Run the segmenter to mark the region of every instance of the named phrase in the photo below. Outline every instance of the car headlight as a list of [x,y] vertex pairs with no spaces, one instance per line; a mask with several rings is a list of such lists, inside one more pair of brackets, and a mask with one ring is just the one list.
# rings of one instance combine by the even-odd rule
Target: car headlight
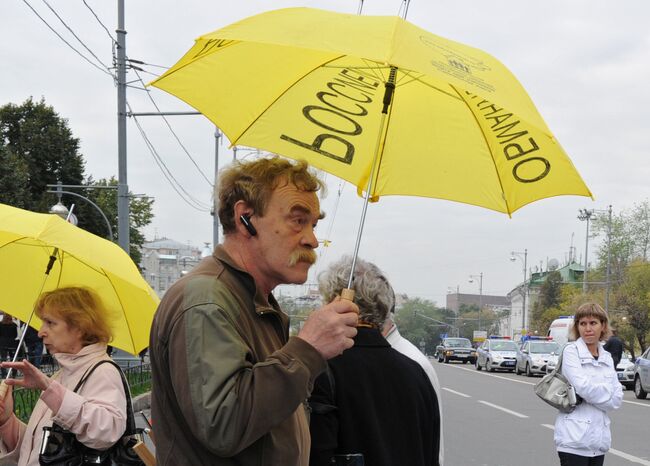
[[500,355],[496,354],[492,356],[495,361],[500,361],[504,358]]

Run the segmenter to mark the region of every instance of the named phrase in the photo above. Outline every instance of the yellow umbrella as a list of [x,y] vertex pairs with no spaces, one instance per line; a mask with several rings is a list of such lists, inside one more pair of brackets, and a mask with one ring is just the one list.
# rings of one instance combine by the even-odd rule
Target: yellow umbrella
[[259,14],[198,38],[194,46],[174,66],[152,84],[186,101],[220,127],[232,143],[255,147],[305,161],[348,181],[375,200],[384,195],[414,195],[451,200],[479,206],[509,214],[535,200],[565,194],[592,196],[589,190],[516,78],[496,59],[480,50],[436,36],[398,17],[358,16],[305,8],[291,8]]
[[[111,314],[114,339],[110,344],[133,354],[137,354],[148,345],[150,327],[159,301],[154,292],[142,277],[130,257],[117,245],[79,228],[54,215],[36,213],[0,204],[0,310],[27,322],[41,290],[47,291],[66,286],[86,286],[96,291],[101,297]],[[41,321],[34,315],[30,324],[35,328],[40,328]],[[46,269],[52,260],[50,272],[46,274]]]

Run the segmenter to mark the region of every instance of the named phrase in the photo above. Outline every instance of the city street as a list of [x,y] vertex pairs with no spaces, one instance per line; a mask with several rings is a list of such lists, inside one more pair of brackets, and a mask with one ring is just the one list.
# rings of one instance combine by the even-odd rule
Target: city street
[[[440,380],[444,412],[445,466],[468,466],[472,465],[491,466],[558,466],[559,462],[553,441],[553,426],[557,411],[544,403],[533,393],[533,386],[541,377],[529,378],[506,372],[489,373],[476,371],[472,365],[455,363],[444,364],[431,360]],[[622,407],[610,415],[612,422],[612,448],[606,456],[605,465],[610,466],[643,465],[650,466],[650,443],[647,438],[650,424],[650,400],[637,400],[632,391],[624,391],[624,401]]]

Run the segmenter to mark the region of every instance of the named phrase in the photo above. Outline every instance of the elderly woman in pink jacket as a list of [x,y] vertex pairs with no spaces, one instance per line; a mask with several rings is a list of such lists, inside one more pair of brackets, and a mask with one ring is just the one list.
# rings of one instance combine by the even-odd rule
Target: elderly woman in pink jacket
[[68,287],[45,293],[40,297],[36,307],[36,313],[43,322],[39,334],[50,353],[54,355],[61,369],[50,378],[27,361],[12,363],[4,362],[1,367],[10,367],[23,373],[23,379],[7,379],[6,384],[43,390],[27,425],[19,421],[13,413],[13,398],[10,389],[4,400],[0,400],[0,464],[39,465],[39,453],[43,436],[43,428],[55,423],[75,434],[78,441],[90,448],[104,450],[112,446],[124,433],[127,419],[126,398],[121,376],[112,364],[100,364],[76,393],[73,390],[84,374],[98,362],[109,358],[106,353],[107,344],[112,338],[107,312],[96,293],[86,288]]

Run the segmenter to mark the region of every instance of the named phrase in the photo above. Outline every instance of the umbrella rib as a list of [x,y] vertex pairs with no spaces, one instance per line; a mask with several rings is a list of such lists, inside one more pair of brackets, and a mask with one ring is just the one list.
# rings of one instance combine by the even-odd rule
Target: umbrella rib
[[107,280],[113,290],[122,310],[124,316],[124,320],[126,324],[128,330],[128,334],[131,341],[131,345],[134,351],[136,350],[135,342],[134,342],[130,324],[126,316],[125,308],[119,294],[115,288],[114,284],[113,284],[112,280],[108,279],[108,275],[103,268],[101,270],[107,278]]
[[490,154],[490,158],[494,166],[495,171],[501,192],[503,201],[504,201],[506,207],[506,211],[509,217],[512,217],[512,212],[508,203],[503,186],[503,184],[495,161],[487,138],[476,116],[467,103],[461,96],[460,92],[458,90],[455,86],[450,84],[451,88],[458,94],[458,98],[463,101],[472,115],[478,127],[487,147]]
[[[299,78],[295,79],[293,83],[288,87],[283,90],[274,100],[261,111],[260,111],[253,121],[236,137],[231,142],[231,147],[236,145],[241,138],[269,109],[290,90],[300,82],[304,78],[310,74],[317,69],[323,67],[323,64],[319,64],[307,72],[302,74]],[[346,55],[340,55],[324,63],[326,65],[339,59],[344,57]]]

